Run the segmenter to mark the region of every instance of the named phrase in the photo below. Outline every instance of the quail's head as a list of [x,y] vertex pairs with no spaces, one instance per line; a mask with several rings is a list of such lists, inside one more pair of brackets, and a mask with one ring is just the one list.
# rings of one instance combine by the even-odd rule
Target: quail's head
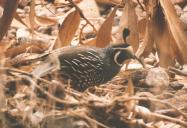
[[136,59],[136,55],[135,57],[132,46],[130,46],[130,45],[126,43],[121,43],[123,44],[116,44],[111,46],[111,51],[113,59],[116,64],[121,67],[122,65],[123,67],[124,62],[129,59]]

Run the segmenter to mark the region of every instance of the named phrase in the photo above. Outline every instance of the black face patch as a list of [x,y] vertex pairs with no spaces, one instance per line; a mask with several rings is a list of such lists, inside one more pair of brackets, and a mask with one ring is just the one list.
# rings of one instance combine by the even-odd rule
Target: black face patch
[[123,44],[116,44],[111,47],[115,49],[119,48],[120,48],[120,49],[129,47],[130,45],[126,43],[121,43]]
[[115,44],[111,46],[113,53],[112,51],[113,56],[112,54],[115,64],[116,62],[116,64],[121,66],[124,62],[126,59],[130,59],[131,57],[131,53],[130,53],[128,48],[130,45],[126,43],[121,43],[123,44]]
[[[124,61],[128,59],[130,59],[129,53],[125,50],[116,50],[115,53],[115,55],[117,55],[116,58],[117,63],[122,64],[123,64]],[[117,54],[117,53],[118,53],[119,54]]]

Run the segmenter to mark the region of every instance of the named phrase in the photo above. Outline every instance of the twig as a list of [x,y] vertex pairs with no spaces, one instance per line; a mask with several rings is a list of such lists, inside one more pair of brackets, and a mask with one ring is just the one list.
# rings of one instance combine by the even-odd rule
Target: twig
[[151,112],[151,116],[158,118],[162,120],[163,120],[163,119],[177,124],[181,125],[185,127],[187,127],[187,123],[179,119],[177,119],[167,116],[156,113]]
[[187,72],[181,70],[171,67],[169,67],[169,71],[170,70],[174,72],[179,75],[185,76],[186,77],[187,76]]
[[43,0],[40,0],[41,4],[50,12],[54,15],[56,14],[52,11],[51,11],[49,7],[47,7]]
[[[54,96],[48,92],[46,91],[41,87],[36,84],[33,86],[35,87],[41,91],[51,99],[60,103],[62,103],[66,105],[67,106],[83,105],[85,103],[74,103],[76,102],[71,103],[68,101],[66,101]],[[37,77],[30,73],[20,70],[12,68],[7,68],[3,67],[5,68],[0,68],[0,70],[2,70],[8,72],[12,72],[21,73],[23,75],[28,76],[32,78],[36,78],[35,79],[45,83],[49,85],[53,85],[56,83],[51,82],[41,78]],[[31,79],[26,79],[32,82],[30,83],[36,83],[33,81],[31,81]],[[65,92],[68,93],[70,92],[64,89]],[[82,96],[79,95],[75,95],[80,97]],[[16,76],[18,76],[17,74]],[[27,78],[26,76],[25,78]]]
[[109,128],[109,127],[101,123],[96,120],[89,117],[89,116],[78,113],[73,112],[75,111],[71,111],[69,112],[77,116],[81,117],[90,121],[104,128]]
[[143,6],[140,2],[141,1],[137,0],[138,3],[143,11],[146,11]]
[[80,44],[82,44],[81,40],[83,33],[84,28],[89,24],[87,23],[85,24],[84,24],[80,30],[79,41]]
[[120,97],[116,98],[114,102],[119,100],[120,101],[126,102],[132,100],[143,100],[147,101],[158,102],[166,105],[172,108],[177,112],[179,113],[187,119],[187,114],[184,113],[176,107],[169,103],[164,101],[152,98],[148,97],[139,97],[133,96],[135,97],[128,97],[128,98],[121,96],[123,97]]

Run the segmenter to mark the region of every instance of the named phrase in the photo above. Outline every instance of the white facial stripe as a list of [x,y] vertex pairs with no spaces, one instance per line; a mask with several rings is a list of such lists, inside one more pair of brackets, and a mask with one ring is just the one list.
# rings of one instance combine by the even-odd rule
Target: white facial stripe
[[118,63],[117,59],[121,51],[119,51],[115,54],[114,59],[114,61],[117,65],[121,67],[123,64]]
[[114,48],[112,49],[119,50],[126,50],[130,52],[131,53],[133,53],[133,49],[132,46],[128,46],[127,48]]

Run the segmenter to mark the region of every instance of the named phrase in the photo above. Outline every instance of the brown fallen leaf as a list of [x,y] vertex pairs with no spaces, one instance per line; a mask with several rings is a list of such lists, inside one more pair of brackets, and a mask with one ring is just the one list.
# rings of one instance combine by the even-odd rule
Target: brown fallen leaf
[[159,60],[159,64],[161,67],[165,67],[167,68],[169,66],[173,66],[175,63],[174,57],[172,53],[173,53],[171,36],[170,31],[167,25],[167,22],[165,21],[164,14],[160,5],[161,4],[157,4],[157,6],[153,9],[155,9],[154,12],[152,19],[154,41],[155,41],[157,51],[158,51]]
[[55,45],[55,48],[60,47],[66,46],[70,44],[75,34],[76,30],[77,30],[80,23],[80,18],[81,18],[78,10],[74,10],[76,11],[71,12],[65,19],[60,27],[57,41]]
[[138,24],[139,36],[140,40],[143,39],[146,33],[146,29],[145,28],[147,20],[148,19],[144,18],[140,20],[139,19]]
[[50,18],[42,16],[36,16],[34,19],[36,24],[40,26],[47,26],[54,25],[58,23],[57,20]]
[[150,13],[150,20],[147,16],[146,21],[147,21],[146,26],[146,33],[143,41],[142,48],[138,50],[138,56],[143,56],[145,57],[149,55],[153,50],[154,43],[155,43],[159,59],[159,63],[161,67],[166,67],[171,66],[175,64],[175,59],[176,59],[180,62],[184,61],[181,55],[181,51],[177,45],[173,35],[170,29],[170,27],[172,27],[172,30],[174,25],[172,26],[169,26],[167,21],[165,19],[166,16],[160,4],[157,3],[156,0],[152,0],[154,1],[149,1],[149,6],[146,6],[147,12],[148,13]]
[[138,57],[143,57],[141,56],[146,57],[153,51],[154,40],[153,35],[153,25],[147,18],[146,22],[145,35],[143,39],[143,41],[141,45],[137,51],[136,54]]
[[14,57],[19,54],[27,52],[37,53],[41,53],[48,49],[49,45],[48,47],[48,44],[40,41],[36,41],[35,43],[34,41],[31,43],[25,43],[17,47],[13,48],[11,48],[7,49],[5,53],[6,57],[10,57],[10,58]]
[[96,46],[96,38],[92,38],[94,39],[90,39],[85,42],[84,45],[95,46]]
[[34,29],[36,25],[34,18],[35,18],[35,0],[32,0],[30,6],[29,19],[31,29],[31,33],[34,34]]
[[183,28],[182,23],[177,15],[176,11],[170,0],[160,0],[160,3],[164,13],[172,35],[173,36],[175,41],[176,41],[176,46],[177,46],[179,50],[178,54],[179,54],[181,60],[178,60],[181,64],[186,63],[187,63],[187,36],[186,36]]
[[101,26],[97,34],[96,41],[96,47],[100,47],[101,48],[106,46],[110,43],[111,39],[111,35],[112,27],[114,20],[114,16],[115,18],[116,10],[118,9],[117,5],[112,11],[104,22]]

